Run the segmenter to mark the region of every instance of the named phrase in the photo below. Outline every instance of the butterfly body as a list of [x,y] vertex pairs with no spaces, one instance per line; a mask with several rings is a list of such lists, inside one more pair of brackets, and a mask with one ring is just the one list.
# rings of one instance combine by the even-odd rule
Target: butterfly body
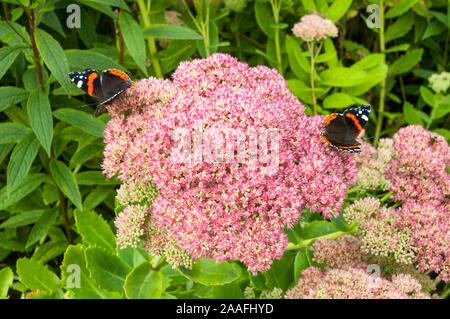
[[90,95],[99,99],[99,105],[101,105],[109,103],[120,94],[130,87],[134,86],[135,82],[133,82],[125,72],[115,69],[104,70],[101,74],[95,70],[88,70],[81,72],[72,72],[68,74],[72,82],[78,87]]
[[342,114],[336,113],[329,114],[323,121],[324,132],[321,134],[321,138],[325,143],[338,149],[353,153],[359,153],[361,150],[359,146],[361,144],[355,140],[364,128],[368,120],[370,112],[370,105],[365,104],[359,107],[345,110]]

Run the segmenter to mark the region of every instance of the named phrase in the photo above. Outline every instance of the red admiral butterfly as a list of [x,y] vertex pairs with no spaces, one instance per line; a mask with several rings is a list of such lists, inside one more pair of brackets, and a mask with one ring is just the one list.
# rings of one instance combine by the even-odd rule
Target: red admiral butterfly
[[325,131],[321,136],[322,140],[327,144],[337,148],[343,150],[353,153],[359,153],[361,150],[359,146],[361,144],[355,140],[363,129],[368,121],[371,108],[366,104],[359,107],[360,108],[346,109],[342,114],[334,113],[330,114],[324,119],[323,124]]
[[97,70],[87,70],[83,72],[72,72],[68,74],[70,78],[78,87],[92,96],[99,98],[100,101],[99,106],[111,102],[116,97],[127,89],[134,86],[135,82],[133,82],[125,72],[115,69],[103,70],[101,76]]

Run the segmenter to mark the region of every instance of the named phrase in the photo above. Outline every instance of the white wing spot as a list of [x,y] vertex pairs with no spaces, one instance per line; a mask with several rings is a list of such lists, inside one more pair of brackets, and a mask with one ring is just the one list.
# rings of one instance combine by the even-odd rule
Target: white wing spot
[[77,87],[81,88],[83,84],[83,81],[81,80],[80,79],[77,83]]

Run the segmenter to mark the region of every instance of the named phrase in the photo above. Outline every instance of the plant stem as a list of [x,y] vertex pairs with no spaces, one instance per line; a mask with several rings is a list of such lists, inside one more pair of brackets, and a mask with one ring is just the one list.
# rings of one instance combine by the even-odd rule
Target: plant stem
[[294,250],[302,248],[307,247],[315,240],[320,239],[325,239],[323,238],[330,239],[335,239],[342,235],[342,234],[346,234],[348,232],[338,231],[333,233],[332,233],[314,238],[310,239],[302,240],[298,243],[296,244],[292,243],[288,243],[286,250]]
[[[282,58],[281,54],[280,41],[279,28],[275,28],[275,33],[274,31],[275,39],[276,54],[277,62],[277,68],[279,73],[283,75],[282,64]],[[279,24],[279,14],[282,0],[276,1],[278,0],[272,0],[271,2],[273,15],[274,17],[275,24]]]
[[[379,140],[382,126],[383,122],[383,114],[385,106],[386,84],[386,79],[384,78],[381,83],[380,93],[380,97],[378,113],[376,127],[374,144],[377,145]],[[380,23],[379,38],[380,52],[383,54],[382,63],[385,63],[385,50],[384,27],[384,0],[380,0]]]
[[[67,208],[65,200],[64,195],[58,185],[56,185],[57,190],[58,192],[60,207],[62,215],[63,215],[64,223],[65,230],[68,241],[69,244],[73,244],[72,236],[71,235],[70,226],[67,213]],[[50,154],[50,160],[54,159],[54,154],[53,147],[51,147]]]
[[311,90],[313,102],[313,115],[317,115],[317,101],[315,92],[314,77],[315,56],[314,49],[314,42],[307,42],[308,47],[310,54],[310,76],[311,80],[310,82],[311,86]]
[[[150,36],[146,37],[149,48],[150,54],[150,58],[155,74],[156,78],[162,78],[163,75],[159,61],[157,58],[157,54],[158,54],[156,46],[154,37]],[[150,16],[151,4],[151,0],[147,0],[147,7],[144,3],[144,0],[137,0],[143,23],[145,28],[150,27],[151,25]]]
[[34,58],[37,77],[39,86],[42,91],[44,90],[44,86],[41,67],[40,62],[39,52],[36,44],[34,31],[36,26],[36,21],[38,12],[36,7],[36,16],[34,19],[32,12],[28,9],[21,5],[28,18],[30,29],[31,47],[33,52]]

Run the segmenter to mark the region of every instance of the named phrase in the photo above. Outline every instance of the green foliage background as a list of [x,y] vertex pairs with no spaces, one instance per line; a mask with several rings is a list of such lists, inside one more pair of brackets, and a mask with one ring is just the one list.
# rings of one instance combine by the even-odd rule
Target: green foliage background
[[[353,233],[356,229],[339,218],[327,222],[318,214],[310,213],[288,234],[292,248],[266,272],[253,277],[240,262],[223,262],[217,266],[213,260],[201,260],[191,269],[173,269],[158,257],[150,256],[140,248],[117,249],[114,233],[116,179],[106,180],[100,169],[104,145],[102,132],[109,117],[106,113],[93,118],[93,107],[80,107],[93,101],[71,83],[67,75],[72,70],[119,68],[136,80],[150,76],[169,77],[180,61],[207,56],[216,52],[227,52],[252,66],[269,65],[283,74],[291,91],[306,105],[308,115],[313,113],[309,57],[301,40],[292,35],[291,27],[311,10],[327,16],[339,26],[338,38],[325,40],[314,71],[318,112],[323,115],[355,104],[370,103],[373,108],[366,135],[375,137],[374,144],[381,137],[391,135],[406,124],[419,124],[449,139],[450,96],[430,90],[428,79],[431,74],[449,70],[450,6],[447,0],[396,0],[388,1],[336,0],[233,1],[245,4],[239,13],[226,1],[207,1],[117,0],[7,0],[1,2],[0,18],[0,298],[242,298],[245,287],[252,286],[259,292],[276,288],[286,290],[296,283],[301,270],[313,264],[308,246],[317,238],[335,238],[344,233]],[[367,8],[373,2],[381,7],[380,28],[367,28]],[[66,23],[74,11],[67,12],[67,6],[75,2],[80,6],[81,28],[68,28]],[[167,24],[165,10],[179,11],[179,25]],[[77,265],[80,276],[79,288],[74,287],[71,265]],[[348,196],[346,204],[357,198],[354,192]]]

